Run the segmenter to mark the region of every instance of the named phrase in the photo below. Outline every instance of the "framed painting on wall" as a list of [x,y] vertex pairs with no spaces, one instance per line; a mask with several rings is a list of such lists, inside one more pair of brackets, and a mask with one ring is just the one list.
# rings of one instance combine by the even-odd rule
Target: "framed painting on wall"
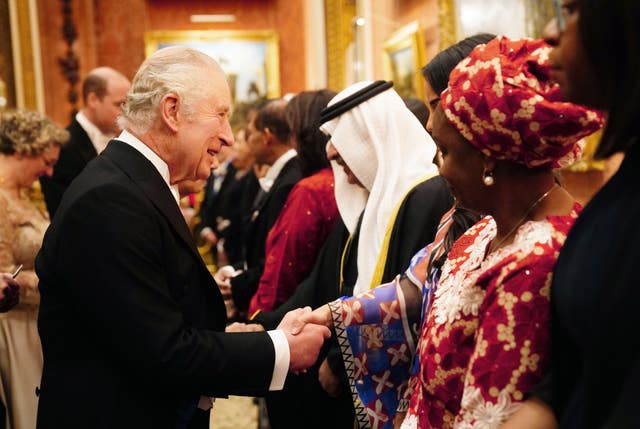
[[402,98],[414,97],[424,99],[424,92],[420,70],[425,61],[424,45],[420,28],[418,21],[414,21],[395,32],[384,44],[384,60],[385,78],[394,82],[394,88]]
[[278,35],[272,31],[154,31],[145,33],[145,53],[147,57],[157,50],[167,47],[177,45],[186,46],[200,51],[214,58],[220,65],[227,76],[232,96],[235,113],[232,118],[232,126],[241,124],[245,118],[245,114],[250,108],[264,99],[280,97],[279,58]]

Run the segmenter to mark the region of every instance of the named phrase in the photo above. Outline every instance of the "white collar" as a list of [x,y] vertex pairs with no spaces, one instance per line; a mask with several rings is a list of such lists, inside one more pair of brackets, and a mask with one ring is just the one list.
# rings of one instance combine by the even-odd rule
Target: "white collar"
[[274,163],[268,170],[265,176],[259,179],[260,186],[265,192],[269,192],[273,184],[280,173],[288,161],[295,157],[297,153],[295,149],[291,148],[277,159]]
[[177,184],[171,186],[169,170],[167,163],[163,160],[143,142],[127,131],[123,130],[117,139],[128,144],[138,151],[153,164],[167,185],[177,204],[179,204],[179,193]]
[[115,137],[114,135],[107,135],[101,132],[102,131],[85,116],[82,112],[78,112],[75,117],[75,118],[87,134],[89,138],[97,153],[100,154],[106,147],[109,141]]

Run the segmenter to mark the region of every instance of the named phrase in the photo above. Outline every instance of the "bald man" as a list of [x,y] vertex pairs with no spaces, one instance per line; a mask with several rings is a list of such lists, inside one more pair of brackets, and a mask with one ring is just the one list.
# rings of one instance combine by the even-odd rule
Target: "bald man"
[[99,67],[91,71],[84,80],[82,85],[83,97],[83,108],[75,117],[67,129],[71,136],[69,143],[63,147],[51,178],[43,177],[41,183],[48,211],[51,217],[55,214],[63,194],[71,182],[84,168],[86,164],[104,150],[108,142],[117,135],[120,131],[116,121],[130,86],[130,81],[121,73],[109,67]]

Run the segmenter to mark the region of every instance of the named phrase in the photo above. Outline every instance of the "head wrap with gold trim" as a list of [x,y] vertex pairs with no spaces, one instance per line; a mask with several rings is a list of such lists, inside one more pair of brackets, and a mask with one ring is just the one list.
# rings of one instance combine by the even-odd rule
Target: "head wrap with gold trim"
[[520,163],[530,168],[547,165],[553,168],[566,164],[566,157],[575,158],[579,149],[577,141],[603,127],[603,118],[600,113],[562,100],[559,86],[551,81],[548,57],[551,47],[543,41],[530,39],[511,40],[506,37],[499,37],[484,45],[480,45],[451,72],[448,88],[441,94],[441,104],[450,123],[476,148],[488,157]]

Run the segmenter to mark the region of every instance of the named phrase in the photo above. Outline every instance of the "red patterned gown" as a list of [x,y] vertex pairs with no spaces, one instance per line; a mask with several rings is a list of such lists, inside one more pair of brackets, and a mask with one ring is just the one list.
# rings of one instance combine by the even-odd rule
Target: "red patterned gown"
[[407,394],[410,398],[409,407],[402,429],[423,428],[496,428],[514,412],[525,393],[539,381],[549,361],[550,335],[550,293],[551,275],[560,249],[580,208],[577,204],[568,216],[549,216],[546,221],[527,222],[519,228],[513,243],[485,256],[488,246],[496,234],[496,225],[491,217],[484,218],[462,235],[452,247],[442,270],[431,308],[422,326],[418,347],[420,365],[418,373],[411,378]]

